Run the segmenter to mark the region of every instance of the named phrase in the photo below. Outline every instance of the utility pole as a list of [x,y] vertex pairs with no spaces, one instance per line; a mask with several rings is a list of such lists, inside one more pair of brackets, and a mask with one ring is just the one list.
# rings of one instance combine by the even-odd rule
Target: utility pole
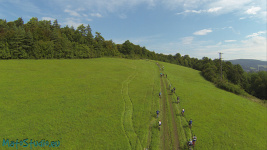
[[222,54],[224,53],[219,52],[220,66],[220,70],[221,82],[222,80]]

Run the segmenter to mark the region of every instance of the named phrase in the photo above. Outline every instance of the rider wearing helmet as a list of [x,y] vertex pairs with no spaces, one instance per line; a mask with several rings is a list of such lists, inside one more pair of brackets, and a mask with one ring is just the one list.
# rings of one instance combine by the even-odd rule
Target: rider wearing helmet
[[185,109],[183,107],[182,111],[182,115],[184,115]]
[[195,143],[197,139],[197,138],[194,134],[193,139],[193,146],[195,146]]
[[189,124],[190,128],[192,125],[192,119],[190,119]]
[[193,144],[191,139],[189,139],[188,144],[188,145],[190,148]]
[[158,110],[157,110],[156,112],[157,114],[157,119],[160,111]]

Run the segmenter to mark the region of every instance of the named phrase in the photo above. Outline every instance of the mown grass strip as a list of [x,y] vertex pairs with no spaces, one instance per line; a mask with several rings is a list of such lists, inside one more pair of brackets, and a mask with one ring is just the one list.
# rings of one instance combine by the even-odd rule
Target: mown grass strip
[[[158,89],[160,86],[160,79],[158,73],[158,67],[156,66],[154,61],[152,61],[154,67],[153,78],[154,82],[152,88],[153,86],[153,89],[151,93],[152,101],[152,106],[150,112],[150,120],[149,131],[147,141],[147,148],[155,150],[159,150],[159,145],[160,141],[159,134],[157,126],[158,121],[156,117],[156,113],[155,112],[160,109],[159,106],[159,100],[160,100],[158,96]],[[155,126],[156,124],[156,128]]]

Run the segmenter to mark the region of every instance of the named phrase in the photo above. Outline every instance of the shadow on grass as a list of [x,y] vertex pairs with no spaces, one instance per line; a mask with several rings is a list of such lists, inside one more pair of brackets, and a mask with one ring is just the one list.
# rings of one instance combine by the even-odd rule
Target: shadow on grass
[[153,114],[152,117],[154,118],[158,118],[157,115],[158,114]]
[[176,114],[176,116],[185,117],[185,115],[183,115],[180,113],[178,114]]

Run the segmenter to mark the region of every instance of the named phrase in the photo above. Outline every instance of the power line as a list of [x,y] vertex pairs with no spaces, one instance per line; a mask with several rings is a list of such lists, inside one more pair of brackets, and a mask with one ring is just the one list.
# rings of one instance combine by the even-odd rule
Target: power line
[[222,54],[224,53],[219,52],[220,66],[220,72],[221,82],[222,80]]

